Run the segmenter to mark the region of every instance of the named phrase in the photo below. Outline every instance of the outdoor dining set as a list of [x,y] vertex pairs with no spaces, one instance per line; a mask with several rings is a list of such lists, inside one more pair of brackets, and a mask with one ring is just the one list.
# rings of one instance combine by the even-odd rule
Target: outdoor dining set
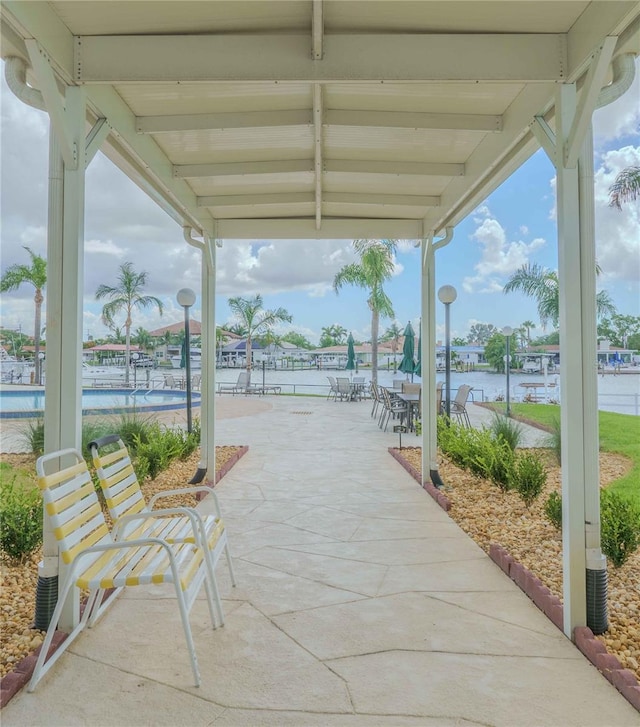
[[[372,382],[366,386],[364,377],[338,377],[328,376],[330,388],[327,399],[338,401],[360,401],[368,397],[373,401],[371,418],[377,418],[378,426],[386,432],[390,420],[395,419],[409,431],[416,431],[416,423],[421,416],[422,384],[403,379],[394,379],[390,388]],[[443,381],[436,384],[436,410],[438,414],[447,414],[464,426],[470,426],[467,404],[472,388],[468,385],[461,385],[450,403],[449,412],[443,399]]]

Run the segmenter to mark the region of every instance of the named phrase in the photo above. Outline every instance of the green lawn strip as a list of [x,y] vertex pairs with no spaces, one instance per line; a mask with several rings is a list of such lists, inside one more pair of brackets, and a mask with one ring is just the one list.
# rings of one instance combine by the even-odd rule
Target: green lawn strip
[[[632,468],[626,475],[610,485],[611,489],[616,491],[634,501],[640,507],[640,417],[631,415],[599,411],[599,428],[600,450],[604,452],[619,453],[629,458],[632,463]],[[545,429],[551,430],[554,420],[560,420],[560,407],[556,405],[525,403],[513,403],[511,407],[512,415],[516,418],[525,422],[538,425]],[[504,403],[493,403],[488,407],[503,412],[505,408]]]

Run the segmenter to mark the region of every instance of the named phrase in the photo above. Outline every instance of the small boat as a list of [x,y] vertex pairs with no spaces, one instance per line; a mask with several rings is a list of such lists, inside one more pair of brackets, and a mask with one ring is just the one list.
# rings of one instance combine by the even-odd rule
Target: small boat
[[[190,351],[190,364],[192,369],[201,369],[201,349],[192,347]],[[179,354],[169,357],[173,368],[176,369],[185,368],[181,365],[182,363],[182,356]]]

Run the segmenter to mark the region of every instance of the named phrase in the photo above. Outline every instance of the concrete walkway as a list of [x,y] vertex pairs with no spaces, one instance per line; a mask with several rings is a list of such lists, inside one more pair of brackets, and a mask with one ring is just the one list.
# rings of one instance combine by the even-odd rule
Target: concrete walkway
[[397,435],[381,433],[370,416],[370,403],[273,396],[259,400],[235,396],[219,408],[232,407],[236,415],[219,420],[217,444],[249,444],[249,451],[217,487],[235,559],[238,587],[232,590],[223,562],[218,569],[227,620],[225,628],[211,631],[205,601],[201,597],[191,615],[203,684],[194,689],[176,604],[167,592],[137,588],[120,598],[96,627],[82,635],[32,694],[21,693],[2,711],[2,725],[206,725],[356,727],[479,725],[612,726],[638,725],[638,714],[529,600],[448,517],[386,451],[397,442]]

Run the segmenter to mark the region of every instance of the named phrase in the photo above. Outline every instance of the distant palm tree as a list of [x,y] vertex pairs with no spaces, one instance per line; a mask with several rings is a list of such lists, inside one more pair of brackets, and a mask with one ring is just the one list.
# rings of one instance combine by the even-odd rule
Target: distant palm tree
[[[559,323],[559,282],[557,272],[536,264],[525,264],[513,274],[503,289],[504,293],[519,291],[528,296],[536,299],[539,316],[543,329],[549,321],[557,330]],[[596,305],[598,317],[615,313],[616,309],[607,291],[600,291],[596,297]],[[596,273],[601,272],[598,266]]]
[[252,298],[246,299],[239,297],[228,298],[229,309],[238,317],[240,323],[246,330],[246,361],[247,371],[250,377],[252,358],[252,338],[265,333],[270,330],[279,322],[292,322],[292,316],[283,308],[272,310],[264,310],[262,296],[258,294]]
[[372,317],[371,332],[372,354],[372,382],[377,385],[379,320],[381,315],[392,319],[395,315],[391,301],[384,291],[383,283],[391,278],[394,268],[393,256],[396,249],[396,242],[392,240],[364,240],[360,239],[353,241],[354,248],[360,257],[360,262],[346,265],[335,275],[333,286],[336,293],[346,284],[352,285],[369,290],[369,295],[367,301]]
[[529,320],[525,320],[521,325],[521,329],[522,328],[525,334],[526,346],[529,347],[531,343],[531,329],[535,327],[535,323]]
[[97,300],[106,299],[110,301],[103,306],[102,315],[103,322],[110,327],[114,327],[114,316],[123,311],[126,313],[125,328],[125,384],[129,385],[129,370],[131,335],[132,313],[139,308],[146,308],[150,306],[156,306],[161,316],[163,312],[163,303],[156,297],[141,294],[143,289],[147,282],[147,272],[135,273],[132,262],[125,262],[119,267],[118,286],[108,286],[102,283],[98,288],[95,295]]
[[34,300],[35,306],[34,335],[34,347],[35,381],[40,383],[41,379],[40,342],[42,329],[41,318],[41,310],[44,299],[43,292],[47,280],[46,261],[43,257],[35,253],[28,247],[24,246],[31,259],[31,266],[17,264],[10,266],[0,280],[0,292],[7,292],[15,290],[24,283],[28,283],[35,288]]
[[636,200],[640,194],[640,166],[631,166],[622,170],[616,177],[613,184],[609,189],[610,199],[609,205],[617,208],[621,211],[623,202],[624,203]]
[[398,324],[394,322],[387,329],[383,335],[381,341],[390,341],[392,350],[394,357],[394,373],[397,371],[396,356],[399,346],[400,337],[403,335],[403,331]]

